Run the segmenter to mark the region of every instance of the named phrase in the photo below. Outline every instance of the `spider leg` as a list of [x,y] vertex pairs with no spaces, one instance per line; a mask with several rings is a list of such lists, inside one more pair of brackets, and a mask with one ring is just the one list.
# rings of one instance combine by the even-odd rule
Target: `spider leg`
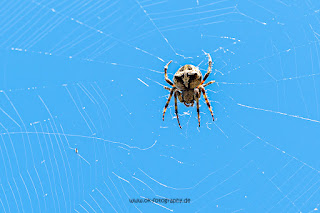
[[182,103],[184,103],[181,92],[177,90],[176,92],[178,93],[178,100]]
[[208,68],[207,72],[204,77],[203,82],[208,78],[211,72],[212,68],[212,59],[209,53],[207,53],[208,59]]
[[164,68],[165,75],[165,79],[168,84],[172,86],[174,85],[170,79],[168,77],[167,72],[168,66],[172,61],[173,60],[169,61],[165,67]]
[[205,87],[216,82],[215,81],[214,79],[213,81],[211,81],[203,85],[203,87]]
[[199,128],[200,126],[200,116],[199,103],[199,99],[196,99],[197,107],[197,112],[198,118]]
[[195,96],[197,107],[197,112],[198,118],[199,128],[200,126],[200,115],[199,104],[199,100],[201,95],[201,91],[198,90],[198,88],[195,92]]
[[200,87],[200,88],[202,92],[205,99],[207,105],[209,109],[212,116],[214,122],[214,120],[213,112],[210,104],[210,103],[207,97],[206,92],[203,86]]
[[163,112],[163,121],[164,119],[165,113],[169,104],[170,101],[172,97],[173,93],[174,92],[176,88],[174,86],[170,91],[170,93],[165,106]]
[[182,128],[180,124],[178,112],[177,99],[177,92],[174,93],[175,103],[175,112],[179,126],[182,130]]
[[209,76],[211,72],[212,66],[212,59],[209,53],[206,53],[208,57],[209,61],[208,62],[208,68],[206,73],[202,81],[198,87],[199,88],[206,80]]
[[164,90],[165,89],[170,91],[172,89],[166,86],[164,86]]

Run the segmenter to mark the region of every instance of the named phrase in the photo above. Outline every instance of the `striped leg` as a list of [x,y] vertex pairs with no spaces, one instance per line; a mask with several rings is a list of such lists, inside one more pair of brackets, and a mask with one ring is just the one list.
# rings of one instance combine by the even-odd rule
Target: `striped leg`
[[181,128],[182,128],[180,124],[178,112],[177,99],[177,92],[174,93],[175,103],[175,112],[180,129]]
[[174,86],[170,91],[169,98],[168,98],[165,106],[163,112],[163,121],[164,119],[165,113],[166,111],[170,101],[172,97],[173,93],[174,92],[176,88]]
[[201,91],[197,91],[196,93],[196,97],[195,100],[196,98],[197,110],[198,120],[199,126],[200,128],[200,113],[199,104],[199,100],[201,95]]
[[211,57],[209,53],[206,53],[208,57],[209,61],[208,64],[208,68],[207,72],[204,77],[201,83],[199,84],[202,85],[204,83],[209,76],[211,72],[212,66],[212,61]]
[[172,81],[168,78],[167,72],[168,66],[172,61],[173,60],[169,61],[167,65],[164,67],[165,77],[166,82],[170,85],[173,86],[173,85]]
[[207,105],[209,109],[212,116],[214,122],[214,118],[212,109],[209,101],[206,94],[204,87],[201,86],[200,88],[202,92],[205,99]]
[[172,89],[166,86],[164,86],[164,90],[165,89],[170,91]]
[[214,79],[213,81],[211,81],[203,85],[203,87],[205,87],[211,84],[215,83]]

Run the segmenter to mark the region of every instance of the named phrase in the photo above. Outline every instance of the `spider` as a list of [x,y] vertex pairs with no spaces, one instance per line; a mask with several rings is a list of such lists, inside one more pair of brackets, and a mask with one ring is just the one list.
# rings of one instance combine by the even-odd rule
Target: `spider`
[[172,59],[164,68],[165,80],[168,84],[172,86],[172,88],[165,86],[163,87],[171,92],[170,93],[164,108],[163,113],[163,121],[164,119],[165,113],[172,97],[174,94],[175,102],[175,112],[180,129],[181,127],[178,114],[177,99],[178,98],[180,102],[185,104],[185,106],[190,107],[194,106],[194,101],[196,101],[199,127],[200,127],[200,119],[199,100],[202,93],[212,116],[214,122],[213,112],[209,101],[206,94],[205,87],[215,82],[216,81],[211,81],[205,84],[204,83],[208,77],[211,72],[212,60],[210,54],[206,53],[209,60],[208,65],[208,69],[202,81],[202,74],[198,68],[192,65],[185,65],[180,68],[174,75],[173,82],[168,78],[167,72],[168,66],[172,61]]

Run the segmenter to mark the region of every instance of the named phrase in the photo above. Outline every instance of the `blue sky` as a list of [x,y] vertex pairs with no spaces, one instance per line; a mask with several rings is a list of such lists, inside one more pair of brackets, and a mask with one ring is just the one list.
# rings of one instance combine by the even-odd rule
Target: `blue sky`
[[[320,3],[316,1],[270,1],[230,0],[212,1],[204,0],[182,1],[96,1],[18,0],[13,2],[0,2],[0,126],[1,130],[0,151],[0,212],[300,212],[316,211],[319,205],[320,192],[319,133],[319,76],[320,72],[319,43],[319,15]],[[188,108],[179,102],[178,106],[182,130],[177,124],[172,99],[163,122],[162,113],[168,94],[165,85],[163,67],[168,61],[173,60],[168,69],[169,79],[182,65],[191,64],[199,67],[204,75],[208,66],[208,60],[204,52],[210,53],[213,60],[213,71],[208,79],[218,82],[207,87],[207,94],[213,108],[215,119],[214,123],[205,102],[201,99],[201,128],[198,127],[196,108]],[[129,199],[190,199],[190,203],[177,204],[153,203],[131,204]]]

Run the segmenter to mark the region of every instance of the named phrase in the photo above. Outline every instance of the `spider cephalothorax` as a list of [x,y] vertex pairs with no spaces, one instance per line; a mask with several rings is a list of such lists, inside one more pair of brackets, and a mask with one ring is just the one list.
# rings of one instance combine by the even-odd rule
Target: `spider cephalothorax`
[[209,102],[206,95],[205,87],[215,82],[216,81],[211,81],[203,85],[203,84],[208,77],[211,72],[212,61],[210,54],[207,54],[209,60],[209,64],[207,72],[202,81],[202,75],[199,69],[192,65],[185,65],[180,68],[175,74],[173,80],[173,84],[168,78],[167,73],[168,65],[173,61],[171,61],[164,67],[165,75],[165,81],[173,87],[171,88],[165,86],[164,88],[170,91],[170,94],[164,109],[163,114],[163,119],[164,121],[164,116],[172,96],[174,93],[175,101],[175,111],[180,129],[181,127],[179,120],[177,105],[177,97],[180,102],[185,104],[188,108],[189,107],[193,106],[195,100],[197,104],[198,121],[200,126],[199,100],[202,92],[213,119],[214,121],[213,113]]

